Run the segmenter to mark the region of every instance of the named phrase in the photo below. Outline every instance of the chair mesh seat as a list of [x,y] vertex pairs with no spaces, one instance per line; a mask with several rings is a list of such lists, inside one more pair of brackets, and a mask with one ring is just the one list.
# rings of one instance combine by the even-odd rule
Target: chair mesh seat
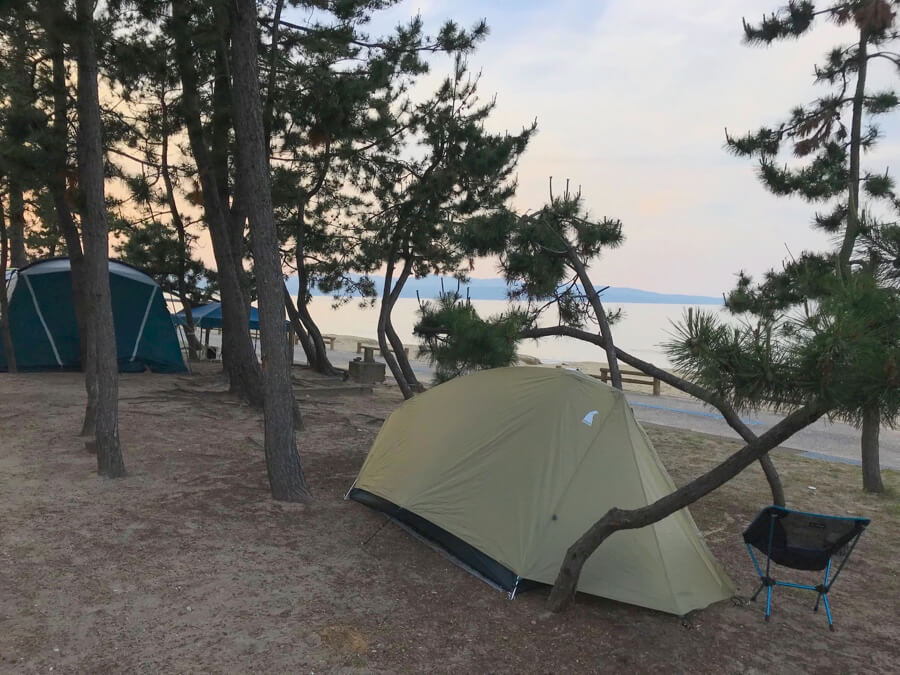
[[829,560],[869,524],[867,520],[854,518],[844,518],[793,511],[774,506],[770,506],[762,511],[744,532],[743,537],[745,542],[765,554],[769,548],[770,526],[772,527],[770,557],[773,562],[798,570],[825,570]]

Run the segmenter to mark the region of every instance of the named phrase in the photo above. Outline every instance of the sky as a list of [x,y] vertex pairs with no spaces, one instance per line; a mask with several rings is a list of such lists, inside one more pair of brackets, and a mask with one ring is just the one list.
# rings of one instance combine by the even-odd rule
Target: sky
[[[825,248],[829,239],[810,227],[814,206],[768,194],[755,177],[755,162],[731,156],[723,149],[726,128],[736,134],[780,121],[794,107],[826,92],[813,84],[813,67],[832,46],[852,41],[852,29],[823,22],[801,40],[754,48],[742,43],[742,16],[754,22],[781,3],[755,0],[675,0],[671,2],[635,2],[631,0],[407,0],[381,14],[370,27],[375,36],[418,13],[432,35],[450,17],[466,27],[486,18],[491,35],[469,59],[470,68],[482,72],[480,90],[486,98],[496,95],[497,105],[491,129],[516,131],[536,119],[539,131],[519,163],[517,209],[536,209],[547,199],[549,175],[558,187],[568,179],[581,190],[591,214],[622,219],[626,241],[621,248],[607,253],[590,271],[596,284],[639,288],[660,292],[718,295],[732,287],[739,269],[758,275],[792,254]],[[900,160],[900,124],[886,118],[881,125],[886,137],[862,165],[880,171]],[[449,57],[434,57],[431,72],[420,87],[423,95],[450,71]],[[496,276],[494,261],[479,262],[473,276]],[[874,78],[887,81],[888,73],[878,71]],[[286,18],[303,19],[296,11]]]

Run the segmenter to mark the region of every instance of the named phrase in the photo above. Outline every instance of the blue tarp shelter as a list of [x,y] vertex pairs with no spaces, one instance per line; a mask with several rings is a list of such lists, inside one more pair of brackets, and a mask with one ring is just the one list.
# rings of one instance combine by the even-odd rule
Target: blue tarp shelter
[[[204,329],[222,329],[222,312],[221,303],[215,302],[192,308],[192,316],[195,326]],[[259,317],[257,308],[251,306],[250,311],[249,330],[259,330]],[[174,315],[174,319],[178,325],[185,326],[185,315],[183,310]]]
[[[7,282],[11,335],[18,368],[23,371],[77,370],[81,368],[79,334],[72,297],[70,262],[68,258],[58,258],[34,263],[16,270]],[[159,373],[187,372],[171,315],[167,310],[161,289],[151,277],[134,267],[119,262],[109,261],[110,286],[120,372],[141,372],[147,369]],[[0,371],[7,371],[7,360],[3,345],[0,340]]]

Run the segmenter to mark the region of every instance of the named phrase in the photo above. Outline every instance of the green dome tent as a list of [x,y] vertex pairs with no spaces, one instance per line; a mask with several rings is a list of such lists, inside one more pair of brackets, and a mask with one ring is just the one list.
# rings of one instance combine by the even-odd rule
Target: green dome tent
[[[612,507],[631,509],[651,503],[676,489],[622,393],[590,377],[564,369],[513,367],[483,371],[446,382],[404,403],[384,424],[348,496],[383,512],[441,548],[468,569],[511,594],[539,583],[553,584],[567,548]],[[577,589],[591,594],[680,615],[732,596],[733,585],[707,548],[687,509],[646,528],[617,532],[594,553],[584,566]]]
[[[7,282],[11,334],[18,367],[21,371],[76,370],[81,368],[79,334],[72,300],[70,260],[65,257],[37,262],[17,270]],[[120,372],[141,372],[147,369],[159,373],[187,372],[175,330],[160,288],[153,279],[140,270],[119,262],[109,261],[110,283]],[[6,353],[0,341],[0,371],[7,371]]]

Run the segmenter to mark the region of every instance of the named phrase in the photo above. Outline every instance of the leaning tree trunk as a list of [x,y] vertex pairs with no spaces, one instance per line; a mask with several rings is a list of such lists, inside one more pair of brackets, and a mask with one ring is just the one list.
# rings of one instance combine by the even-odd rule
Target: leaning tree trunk
[[[215,159],[223,150],[221,141],[214,144],[215,158],[207,144],[201,119],[201,107],[198,93],[200,86],[194,63],[195,58],[189,24],[190,8],[185,0],[172,0],[172,34],[175,45],[176,62],[182,83],[182,107],[192,154],[197,165],[204,206],[204,213],[209,230],[219,274],[223,320],[223,362],[231,390],[255,407],[263,408],[263,388],[261,371],[249,333],[249,306],[245,299],[241,278],[241,251],[233,247],[234,238],[231,218],[223,201],[227,176],[217,172],[225,171]],[[221,126],[224,113],[221,109],[222,102],[214,113],[213,127]]]
[[[308,336],[310,343],[315,351],[314,358],[310,359],[307,353],[309,364],[315,371],[325,375],[332,376],[339,375],[340,371],[330,362],[321,332],[310,314],[306,301],[309,284],[309,280],[304,258],[305,243],[304,238],[306,228],[305,223],[305,211],[308,199],[304,197],[298,207],[298,221],[295,230],[295,256],[298,274],[298,301],[296,305],[296,310]],[[314,189],[318,192],[324,179],[324,174],[318,184]]]
[[[706,403],[719,410],[727,424],[740,435],[743,440],[749,444],[758,438],[740,418],[735,410],[722,398],[696,384],[683,379],[648,362],[644,361],[617,347],[616,352],[617,358],[644,373],[652,376]],[[527,329],[520,334],[522,338],[538,338],[552,336],[564,336],[571,337],[602,346],[602,337],[586,331],[566,326],[556,326],[543,328]],[[759,459],[772,493],[773,503],[780,506],[785,506],[785,496],[779,475],[770,457],[766,454]]]
[[6,280],[7,265],[9,257],[9,242],[2,200],[0,200],[0,338],[2,338],[7,364],[7,372],[16,374],[17,370],[16,357],[10,331],[8,302]]
[[389,345],[386,331],[390,312],[393,305],[392,300],[394,294],[392,288],[395,263],[392,259],[388,259],[377,326],[377,338],[382,355],[400,389],[403,396],[407,400],[413,397],[415,393],[406,379],[402,370]]
[[296,307],[299,317],[308,334],[312,345],[315,350],[316,356],[316,364],[313,369],[324,375],[333,376],[339,375],[342,372],[332,364],[327,354],[327,349],[320,330],[311,315],[306,302],[300,302],[299,298]]
[[623,386],[621,373],[618,365],[614,343],[608,317],[597,292],[580,257],[569,242],[565,242],[569,260],[575,269],[584,290],[595,314],[603,341],[604,348],[606,353],[612,387],[622,390]]
[[77,102],[79,126],[78,143],[78,161],[81,184],[83,231],[85,255],[85,278],[89,303],[90,343],[97,386],[96,443],[98,474],[111,478],[124,476],[125,470],[118,432],[118,368],[116,343],[109,280],[108,249],[108,231],[106,217],[104,161],[98,88],[98,76],[93,19],[94,0],[77,0],[76,6],[78,27],[77,50],[78,91]]
[[568,549],[547,602],[550,611],[559,612],[566,608],[574,596],[582,568],[588,559],[605,540],[620,530],[641,528],[656,523],[679,510],[690,505],[724,484],[734,477],[750,464],[764,456],[767,452],[812,423],[828,411],[824,405],[812,403],[797,410],[708,472],[666,496],[646,506],[630,510],[612,508],[586,532]]
[[863,410],[861,450],[863,485],[864,491],[872,493],[881,493],[885,491],[881,476],[879,454],[879,440],[881,417],[878,403],[874,402],[866,406]]
[[413,370],[406,352],[405,346],[393,326],[391,318],[396,299],[391,302],[387,317],[385,328],[385,332],[406,381],[415,392],[420,393],[424,391],[423,385],[419,382],[414,370]]
[[411,390],[416,393],[421,393],[425,389],[418,380],[406,355],[405,347],[394,328],[391,319],[391,315],[395,305],[408,279],[411,275],[411,263],[407,261],[404,266],[387,299],[387,308],[385,312],[384,332],[405,381]]
[[302,322],[296,306],[286,284],[284,284],[284,302],[288,315],[292,327],[297,336],[306,357],[308,365],[315,370],[317,354],[316,349],[309,336]]
[[259,96],[259,80],[257,60],[257,8],[254,0],[235,0],[232,5],[233,17],[232,51],[233,95],[239,190],[250,214],[250,229],[253,242],[254,267],[257,279],[263,360],[265,450],[268,475],[273,499],[287,501],[300,501],[309,498],[310,493],[305,481],[297,451],[294,426],[295,407],[288,356],[284,346],[284,283],[278,238],[275,226],[261,102]]

